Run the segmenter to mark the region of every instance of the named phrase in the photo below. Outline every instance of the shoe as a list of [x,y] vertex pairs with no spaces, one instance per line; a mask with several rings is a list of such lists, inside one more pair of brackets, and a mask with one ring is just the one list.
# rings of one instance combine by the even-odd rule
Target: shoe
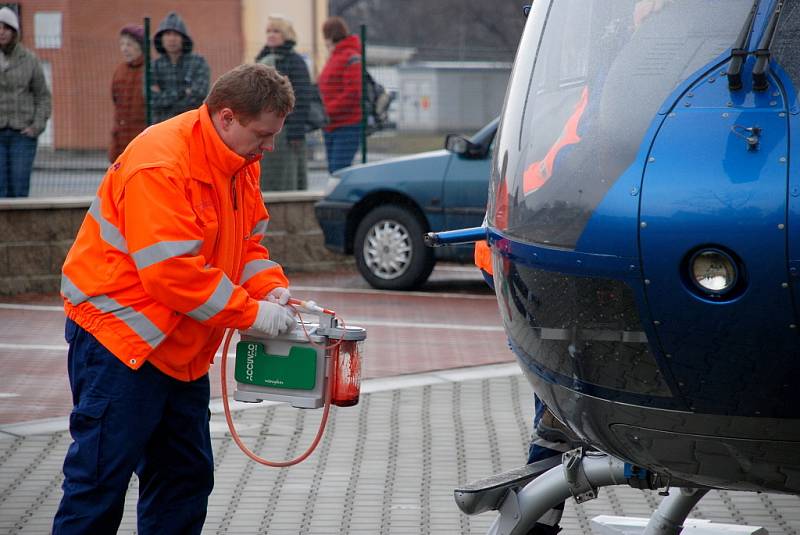
[[556,442],[572,444],[573,443],[579,443],[580,439],[569,430],[563,423],[558,420],[548,408],[546,408],[541,418],[537,424],[535,430],[538,437],[550,442]]
[[552,526],[545,524],[540,523],[536,523],[532,529],[526,535],[555,535],[561,531],[560,526],[556,525]]

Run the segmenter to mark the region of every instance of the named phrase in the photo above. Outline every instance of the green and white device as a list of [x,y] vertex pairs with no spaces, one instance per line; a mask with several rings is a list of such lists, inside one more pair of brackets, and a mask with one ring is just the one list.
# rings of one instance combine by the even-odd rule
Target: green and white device
[[[235,400],[245,402],[260,402],[264,400],[286,402],[297,408],[320,408],[324,403],[326,379],[329,373],[329,358],[324,349],[327,340],[325,336],[316,332],[321,326],[313,323],[305,323],[305,331],[298,321],[294,328],[288,332],[272,338],[260,336],[250,331],[241,332],[241,339],[236,348],[235,378],[237,385],[234,395]],[[309,343],[309,339],[320,346],[316,347]]]

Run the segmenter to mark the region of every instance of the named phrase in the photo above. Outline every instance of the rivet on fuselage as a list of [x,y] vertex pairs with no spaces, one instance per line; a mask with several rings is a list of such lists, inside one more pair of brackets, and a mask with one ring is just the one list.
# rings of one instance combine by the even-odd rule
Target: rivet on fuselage
[[785,157],[780,157],[779,160],[780,163],[785,163],[787,160],[787,158]]
[[723,112],[725,113],[722,113],[722,118],[727,118],[731,115],[727,112]]
[[650,162],[651,163],[656,161],[655,157],[652,156],[648,158],[648,162]]
[[781,283],[782,288],[788,288],[789,286],[790,285],[786,282],[782,282],[784,283]]
[[648,279],[644,279],[644,284],[646,285],[648,285],[652,282]]
[[653,323],[654,325],[659,326],[661,325],[661,321],[657,320],[654,320]]
[[647,223],[643,221],[640,223],[640,227],[642,228],[646,228],[647,227]]
[[776,227],[780,230],[783,230],[785,227],[786,226],[782,223],[781,223]]
[[797,328],[796,324],[790,324],[789,327],[791,329],[795,329]]

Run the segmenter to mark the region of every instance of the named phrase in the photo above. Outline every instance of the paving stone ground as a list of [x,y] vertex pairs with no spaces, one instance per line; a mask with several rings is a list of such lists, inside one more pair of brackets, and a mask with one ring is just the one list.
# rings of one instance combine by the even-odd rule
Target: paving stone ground
[[[333,409],[329,427],[315,454],[297,467],[278,469],[262,467],[246,459],[230,438],[221,413],[211,418],[216,469],[216,485],[210,500],[204,534],[485,534],[495,513],[468,517],[460,513],[453,500],[453,489],[459,484],[520,465],[524,462],[530,430],[532,391],[522,376],[506,368],[504,372],[483,374],[484,379],[420,381],[418,385],[387,389],[363,395],[357,407]],[[0,432],[0,534],[47,534],[61,494],[61,463],[70,439],[66,430],[16,436]],[[301,453],[314,436],[321,411],[304,411],[281,405],[270,405],[235,412],[235,421],[245,440],[259,455],[280,460]],[[800,533],[800,499],[794,496],[717,491],[705,496],[691,516],[715,521],[763,526],[772,534]],[[579,505],[568,501],[563,524],[565,534],[589,534],[591,517],[601,514],[647,516],[662,498],[655,493],[620,487],[602,489],[598,499]],[[120,534],[135,534],[135,500],[138,482],[132,479]]]

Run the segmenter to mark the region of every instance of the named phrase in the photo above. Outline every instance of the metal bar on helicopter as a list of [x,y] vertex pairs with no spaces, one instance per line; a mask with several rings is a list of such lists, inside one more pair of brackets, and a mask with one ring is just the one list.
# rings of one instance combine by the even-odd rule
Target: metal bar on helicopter
[[741,73],[745,58],[748,54],[749,43],[758,6],[760,0],[754,0],[751,10],[734,44],[731,54],[731,61],[727,73],[729,91],[738,90],[742,88],[742,78]]
[[753,82],[753,89],[756,91],[764,91],[769,87],[766,74],[769,67],[770,49],[771,45],[783,5],[783,0],[779,0],[774,10],[770,16],[767,27],[762,37],[757,50],[754,53],[756,57],[756,62],[752,72]]
[[477,227],[441,232],[429,232],[424,237],[425,244],[429,247],[436,247],[445,245],[471,243],[487,239],[487,228],[483,226]]

